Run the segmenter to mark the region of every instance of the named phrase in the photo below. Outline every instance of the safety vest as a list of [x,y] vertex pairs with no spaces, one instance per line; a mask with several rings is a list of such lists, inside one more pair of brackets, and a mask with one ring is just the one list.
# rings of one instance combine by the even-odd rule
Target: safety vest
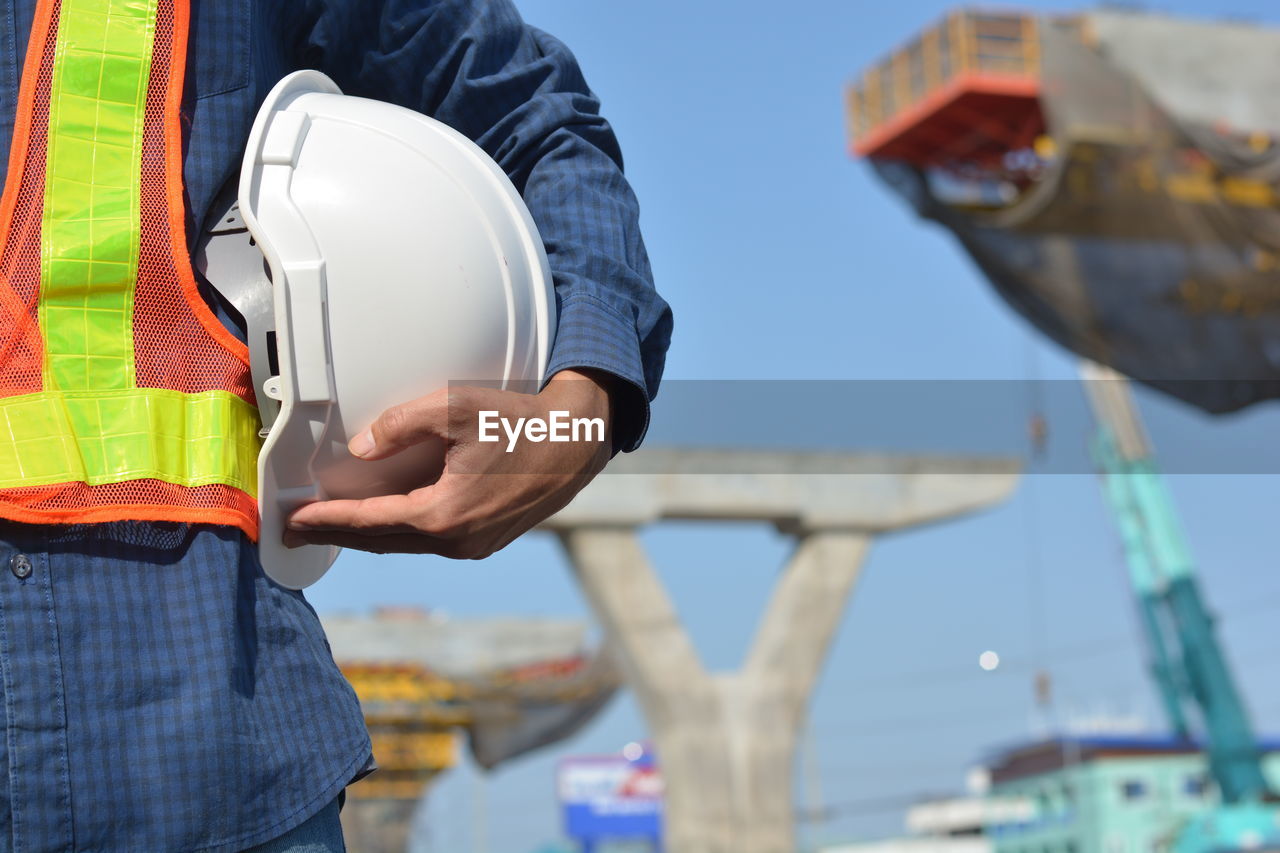
[[33,524],[144,520],[228,524],[257,538],[256,471],[258,421],[245,346],[225,329],[197,291],[186,242],[180,117],[190,0],[40,0],[27,50],[0,220],[0,517]]

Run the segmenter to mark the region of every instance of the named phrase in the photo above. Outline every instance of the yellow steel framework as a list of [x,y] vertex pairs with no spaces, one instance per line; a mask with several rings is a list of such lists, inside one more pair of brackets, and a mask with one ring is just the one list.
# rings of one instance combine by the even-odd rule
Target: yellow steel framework
[[430,780],[457,763],[457,731],[474,725],[473,703],[521,690],[547,701],[562,703],[580,702],[602,689],[597,677],[574,677],[587,674],[585,658],[571,657],[487,672],[481,681],[464,683],[446,678],[417,663],[338,662],[360,700],[380,770],[349,790],[353,798],[369,800],[417,799]]
[[926,30],[909,43],[866,71],[860,81],[849,86],[846,91],[849,136],[855,144],[906,111],[965,75],[986,75],[1005,78],[1039,79],[1041,57],[1037,16],[1031,14],[958,10]]
[[[846,91],[848,131],[857,154],[873,154],[865,148],[894,133],[917,112],[926,111],[939,99],[944,99],[959,85],[972,81],[1038,84],[1041,73],[1041,18],[1033,13],[957,10],[929,28],[906,45],[866,70]],[[1208,161],[1185,163],[1177,173],[1159,175],[1147,155],[1136,153],[1129,174],[1109,175],[1110,185],[1096,185],[1097,176],[1087,167],[1068,170],[1068,189],[1078,197],[1100,196],[1115,192],[1115,182],[1130,182],[1144,194],[1160,194],[1186,203],[1266,209],[1280,208],[1280,191],[1268,181],[1220,174]],[[1076,128],[1072,159],[1087,162],[1098,143],[1132,147],[1138,141],[1128,129],[1090,128],[1087,138]],[[1085,15],[1054,19],[1054,25],[1068,27],[1086,46],[1096,44],[1096,37]],[[1045,158],[1057,155],[1055,140],[1045,136],[1035,139],[1034,148]],[[1247,141],[1256,150],[1264,150],[1275,142],[1268,134],[1256,132]]]
[[455,765],[457,758],[455,729],[470,724],[470,715],[465,705],[466,689],[420,666],[405,664],[344,663],[341,668],[360,699],[380,770],[350,789],[350,796],[359,799],[417,799],[427,784],[437,775]]

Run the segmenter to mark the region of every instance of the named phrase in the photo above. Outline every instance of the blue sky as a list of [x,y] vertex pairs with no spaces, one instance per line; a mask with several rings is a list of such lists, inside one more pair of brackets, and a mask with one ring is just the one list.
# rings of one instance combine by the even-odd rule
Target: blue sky
[[[845,151],[842,88],[846,80],[949,8],[932,0],[777,3],[565,0],[517,0],[527,19],[572,46],[622,141],[659,287],[675,308],[676,332],[667,367],[669,379],[1073,379],[1074,362],[1040,339],[995,296],[947,234],[917,219]],[[814,753],[823,799],[833,805],[958,789],[966,769],[993,746],[1027,737],[1034,722],[1031,673],[1040,666],[1053,674],[1058,709],[1066,713],[1137,712],[1158,723],[1118,544],[1093,476],[1028,476],[1013,499],[983,516],[884,539],[873,548],[811,707]],[[1280,477],[1203,475],[1172,477],[1172,486],[1226,644],[1261,729],[1280,734],[1280,681],[1274,677],[1280,595],[1276,514]],[[590,616],[552,540],[532,535],[482,564],[348,554],[309,595],[320,612],[408,602],[467,616],[497,613]],[[644,540],[708,665],[735,667],[787,552],[788,542],[766,528],[667,523],[645,532]],[[472,828],[487,813],[487,851],[523,853],[559,835],[551,774],[562,751],[609,752],[646,733],[635,703],[625,695],[583,734],[566,745],[516,762],[481,783],[467,766],[440,783],[423,818],[431,833],[421,849],[452,853],[480,849]],[[1215,420],[1149,394],[1140,395],[1158,445],[1213,448],[1255,445],[1280,431],[1275,405]],[[803,445],[817,434],[802,424],[805,414],[762,401],[724,441]],[[896,811],[852,810],[808,835],[836,840],[892,833],[901,821]],[[1273,0],[1182,0],[1157,5],[1161,10],[1280,22]],[[699,440],[688,404],[666,409],[658,398],[652,442]],[[1072,419],[1054,435],[1054,452],[1078,453],[1087,436]],[[998,650],[1006,664],[991,674],[978,669],[978,654]],[[853,423],[861,416],[854,398],[843,414]]]

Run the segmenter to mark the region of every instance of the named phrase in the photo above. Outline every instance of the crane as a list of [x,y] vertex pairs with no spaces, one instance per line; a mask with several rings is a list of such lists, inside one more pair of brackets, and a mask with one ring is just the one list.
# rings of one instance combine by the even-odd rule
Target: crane
[[1092,448],[1102,479],[1106,499],[1117,522],[1142,625],[1150,647],[1151,667],[1167,718],[1177,737],[1193,740],[1192,719],[1199,719],[1210,774],[1220,791],[1220,804],[1176,830],[1173,853],[1232,853],[1245,850],[1280,850],[1280,807],[1264,775],[1260,751],[1243,702],[1215,634],[1214,621],[1200,593],[1194,563],[1175,510],[1172,497],[1158,468],[1127,379],[1109,368],[1085,361],[1080,370],[1099,429]]

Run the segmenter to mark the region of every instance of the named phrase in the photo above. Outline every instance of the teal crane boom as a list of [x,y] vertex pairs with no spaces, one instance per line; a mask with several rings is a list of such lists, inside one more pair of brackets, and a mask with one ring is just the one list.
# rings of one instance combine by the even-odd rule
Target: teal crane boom
[[1216,636],[1213,619],[1201,595],[1192,558],[1166,484],[1159,471],[1129,388],[1128,380],[1108,368],[1086,363],[1082,370],[1086,388],[1099,428],[1093,447],[1108,503],[1117,521],[1150,652],[1152,670],[1167,717],[1177,737],[1193,740],[1192,719],[1199,719],[1209,771],[1220,791],[1221,805],[1202,820],[1194,821],[1179,834],[1176,849],[1203,853],[1280,846],[1280,825],[1262,763],[1262,757],[1244,704]]

